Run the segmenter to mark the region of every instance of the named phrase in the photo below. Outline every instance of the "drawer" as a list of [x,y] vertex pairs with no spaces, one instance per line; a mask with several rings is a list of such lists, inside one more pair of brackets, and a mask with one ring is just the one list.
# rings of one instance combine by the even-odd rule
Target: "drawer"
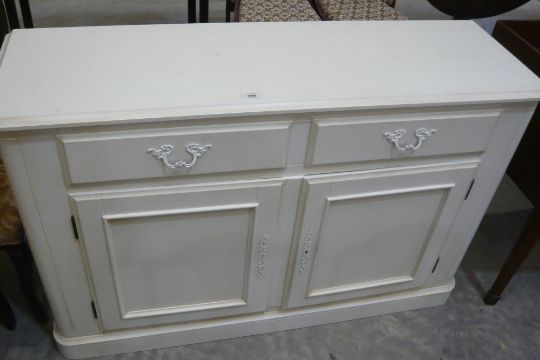
[[469,112],[418,114],[355,117],[325,118],[314,119],[312,124],[306,163],[312,165],[393,159],[401,158],[481,152],[485,150],[495,124],[500,115],[501,110],[479,111]]
[[120,180],[139,179],[200,174],[205,174],[282,168],[286,166],[286,159],[290,122],[282,121],[251,124],[237,124],[202,126],[180,128],[121,131],[103,133],[61,134],[58,138],[65,155],[66,172],[71,184]]

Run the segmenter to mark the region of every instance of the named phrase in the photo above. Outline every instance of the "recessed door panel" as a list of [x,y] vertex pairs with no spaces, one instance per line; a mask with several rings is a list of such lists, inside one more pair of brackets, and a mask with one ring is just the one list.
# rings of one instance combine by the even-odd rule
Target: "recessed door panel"
[[207,307],[212,303],[225,307],[228,301],[230,306],[245,305],[245,290],[244,277],[249,257],[248,251],[251,238],[250,230],[254,207],[242,209],[230,210],[217,210],[208,212],[145,216],[105,220],[108,230],[107,241],[112,254],[113,270],[118,293],[122,295],[121,303],[123,317],[141,317],[155,309],[174,308],[178,311],[192,311],[194,306]]
[[370,173],[355,173],[333,176],[315,176],[306,178],[304,186],[305,204],[295,266],[289,296],[288,306],[294,307],[343,300],[418,287],[425,283],[437,259],[438,253],[471,180],[475,165],[455,169],[383,171]]
[[[324,227],[319,243],[310,285],[310,297],[322,292],[339,291],[341,287],[371,286],[377,282],[395,283],[411,280],[415,273],[422,254],[439,214],[448,192],[448,188],[434,189],[423,189],[419,188],[401,193],[375,195],[350,199],[332,199],[328,204]],[[388,261],[391,254],[399,256],[392,256],[392,261]],[[384,267],[380,266],[381,262],[387,263]],[[357,255],[361,253],[361,262]]]

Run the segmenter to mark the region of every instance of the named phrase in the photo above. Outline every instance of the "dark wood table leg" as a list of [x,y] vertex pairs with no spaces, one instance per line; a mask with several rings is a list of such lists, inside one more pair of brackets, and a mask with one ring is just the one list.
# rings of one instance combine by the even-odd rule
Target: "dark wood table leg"
[[441,12],[451,16],[455,19],[472,19],[489,17],[502,14],[517,8],[531,0],[428,0],[428,2]]
[[20,28],[20,24],[18,18],[15,1],[13,0],[4,0],[4,5],[6,12],[9,24],[9,26],[11,30]]
[[15,268],[18,275],[23,292],[34,316],[39,322],[45,324],[48,320],[46,311],[38,299],[33,280],[33,259],[30,250],[25,242],[21,242],[20,244],[11,246],[7,252],[9,257]]
[[29,0],[19,0],[23,22],[25,28],[32,28],[34,27]]
[[198,0],[200,1],[199,6],[200,6],[199,11],[199,22],[202,23],[208,23],[209,9],[209,0]]
[[230,15],[231,13],[234,9],[234,3],[231,1],[233,0],[225,0],[226,2],[226,11],[225,9],[226,15],[226,22],[230,22]]
[[0,46],[1,46],[4,40],[4,38],[10,31],[7,14],[4,7],[3,6],[2,2],[0,2]]
[[188,0],[188,23],[195,23],[196,21],[196,0]]
[[531,215],[525,227],[507,259],[494,283],[484,298],[484,302],[488,305],[495,305],[501,297],[503,291],[523,262],[540,237],[540,206],[537,206]]
[[16,319],[14,315],[13,311],[9,303],[5,298],[1,292],[0,295],[0,316],[4,319],[6,327],[9,330],[14,330],[16,326]]

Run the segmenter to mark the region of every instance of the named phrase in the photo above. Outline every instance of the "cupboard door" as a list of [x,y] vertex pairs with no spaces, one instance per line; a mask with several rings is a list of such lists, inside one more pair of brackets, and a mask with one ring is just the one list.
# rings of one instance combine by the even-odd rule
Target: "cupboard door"
[[95,291],[97,312],[103,328],[107,330],[210,318],[264,311],[266,307],[267,272],[269,252],[274,240],[282,182],[270,182],[200,187],[189,187],[71,196],[77,211],[81,237]]
[[426,282],[438,258],[438,254],[459,207],[471,183],[475,164],[451,168],[447,167],[436,170],[420,169],[410,169],[307,177],[303,185],[305,203],[297,242],[298,248],[289,291],[288,307],[296,307],[338,301],[420,287]]

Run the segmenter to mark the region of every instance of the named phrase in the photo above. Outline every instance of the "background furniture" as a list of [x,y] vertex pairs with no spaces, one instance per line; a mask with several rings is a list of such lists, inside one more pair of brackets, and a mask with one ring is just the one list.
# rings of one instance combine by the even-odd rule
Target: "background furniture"
[[[209,4],[209,0],[199,0],[199,22],[204,23],[208,23]],[[190,0],[193,1],[195,0]],[[227,1],[229,0],[225,0]]]
[[[23,232],[17,242],[18,243],[2,244],[0,240],[0,250],[7,253],[17,273],[18,279],[25,298],[34,317],[38,322],[44,324],[48,322],[47,312],[37,296],[33,278],[34,270],[34,265],[30,251],[27,244]],[[0,293],[0,311],[5,314],[6,322],[6,327],[11,330],[15,329],[16,325],[16,318],[11,308],[7,299]]]
[[[533,204],[540,204],[540,173],[536,167],[531,165],[531,159],[540,158],[540,148],[538,144],[540,137],[540,112],[538,109],[534,115],[520,144],[508,168],[508,173],[514,181]],[[493,33],[493,37],[507,49],[511,52],[532,71],[538,76],[540,76],[540,21],[498,21]]]
[[10,29],[6,10],[2,3],[0,3],[0,45],[2,44],[5,36],[9,33]]
[[[10,28],[14,29],[21,28],[16,8],[16,0],[2,0],[9,20]],[[18,0],[21,11],[23,22],[25,28],[33,28],[34,26],[29,0]],[[196,5],[196,0],[187,0],[188,23],[193,23],[197,22]],[[208,0],[200,0],[200,22],[208,22]]]
[[530,0],[428,0],[435,8],[457,19],[467,19],[482,18],[499,15],[512,10],[528,2]]
[[196,16],[196,0],[189,0],[187,1],[188,11],[188,23],[194,23],[197,21]]
[[315,0],[316,7],[323,20],[338,21],[389,20],[407,20],[405,16],[396,11],[393,7],[395,4],[395,0]]
[[[44,323],[48,320],[45,311],[38,300],[33,283],[33,263],[31,254],[25,240],[25,237],[21,222],[9,184],[3,162],[0,160],[0,250],[7,253],[17,272],[23,292],[27,300],[34,315],[39,322]],[[0,305],[1,317],[5,318],[7,328],[13,330],[16,325],[16,319],[7,299],[0,292]]]
[[[17,9],[16,0],[2,0],[8,17],[8,21],[10,29],[17,29],[21,27],[20,25],[19,18],[17,13]],[[23,22],[25,28],[34,28],[33,22],[29,0],[18,0]]]
[[[65,28],[14,32],[4,47],[0,70],[0,146],[29,240],[55,319],[54,339],[65,356],[78,358],[213,340],[288,329],[439,305],[447,300],[454,286],[454,275],[540,97],[540,80],[475,24],[467,21],[369,22],[356,21],[235,24]],[[390,66],[399,53],[400,67]]]
[[234,13],[235,11],[235,1],[233,0],[225,0],[226,2],[226,11],[225,9],[226,14],[225,19],[226,17],[226,22],[230,22],[231,18],[231,13]]
[[[540,109],[537,109],[508,168],[508,173],[535,207],[520,237],[517,241],[493,285],[485,297],[486,304],[493,305],[499,300],[505,288],[510,281],[540,237],[540,169],[532,163],[530,159],[540,159]],[[498,21],[494,30],[493,36],[536,74],[540,77],[540,21]]]
[[280,22],[311,21],[328,20],[335,21],[339,20],[343,21],[382,20],[404,20],[407,18],[391,7],[396,3],[392,0],[388,0],[384,2],[381,0],[312,0],[314,1],[303,0],[236,0],[235,9],[235,20],[242,22]]
[[321,19],[317,13],[312,3],[308,0],[236,0],[235,5],[235,21],[240,22],[284,22],[307,21],[320,21]]
[[1,321],[6,324],[5,325],[8,330],[14,330],[16,326],[16,319],[13,311],[8,301],[0,291],[0,321]]

